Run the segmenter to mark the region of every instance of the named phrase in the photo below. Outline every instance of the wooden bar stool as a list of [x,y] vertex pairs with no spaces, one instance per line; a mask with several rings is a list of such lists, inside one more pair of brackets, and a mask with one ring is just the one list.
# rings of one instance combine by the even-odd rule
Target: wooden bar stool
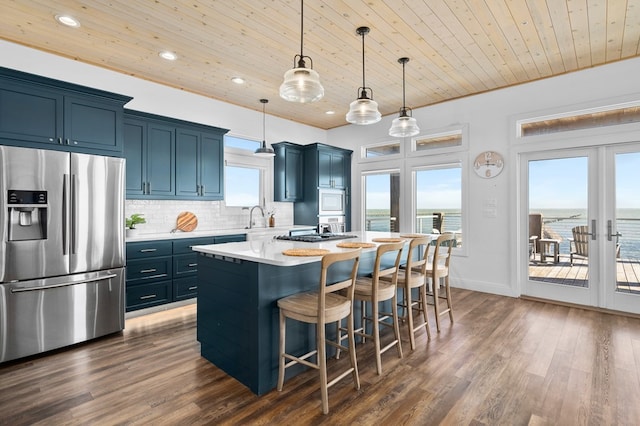
[[[400,338],[397,310],[397,276],[402,252],[405,242],[389,243],[380,245],[377,249],[373,272],[371,277],[358,277],[356,281],[354,299],[361,301],[362,327],[356,330],[355,334],[364,338],[369,338],[373,339],[375,347],[377,375],[382,375],[381,354],[396,345],[399,359],[403,357]],[[384,347],[381,347],[379,327],[381,325],[392,327],[394,331],[394,339]],[[383,256],[388,253],[392,256],[396,252],[395,260],[393,266],[387,268],[382,264]],[[380,303],[391,299],[391,316],[380,312]],[[366,316],[366,302],[370,303],[372,311],[370,316]],[[366,326],[367,322],[371,323],[372,333],[366,333]],[[392,279],[386,282],[380,279],[388,275]],[[393,324],[384,321],[392,318]]]
[[[426,237],[413,238],[410,242],[405,266],[399,270],[397,278],[397,288],[402,289],[403,297],[399,304],[403,309],[405,314],[400,319],[405,320],[408,325],[411,349],[415,350],[415,331],[424,326],[429,340],[431,335],[427,312],[426,308],[427,304],[426,287],[427,283],[427,275],[426,273],[431,237],[425,236]],[[413,316],[415,310],[418,314],[422,313],[423,319],[420,324],[414,325]],[[419,289],[418,300],[412,300],[412,289]],[[418,255],[414,260],[415,253],[419,251],[421,246],[424,247],[422,255]],[[392,277],[387,275],[379,279],[386,281],[391,281]]]
[[[306,292],[292,295],[278,300],[280,333],[279,346],[279,371],[277,389],[281,391],[284,383],[285,369],[296,364],[301,364],[319,370],[322,408],[324,414],[329,413],[328,398],[328,388],[351,373],[356,390],[360,387],[355,348],[353,313],[353,302],[356,276],[360,259],[361,249],[346,252],[326,254],[322,257],[319,290],[315,292]],[[300,356],[295,356],[285,352],[286,342],[286,318],[316,325],[316,349]],[[328,383],[326,361],[326,347],[327,343],[348,351],[350,356],[350,367]],[[347,325],[348,348],[326,339],[325,324],[338,322],[346,318]],[[335,264],[349,261],[353,263],[349,278],[343,281],[327,284],[327,273],[330,267]],[[309,362],[307,359],[316,354],[316,363]],[[291,360],[285,364],[286,359]]]
[[[449,282],[451,253],[455,242],[455,235],[452,233],[446,233],[439,236],[435,243],[435,248],[431,265],[427,265],[426,273],[427,277],[431,279],[432,285],[432,293],[434,301],[434,308],[437,331],[440,332],[440,315],[448,313],[451,323],[454,322],[450,289]],[[447,304],[447,308],[443,310],[440,307],[440,300],[446,300]],[[444,297],[440,295],[440,287],[444,284],[445,293]]]

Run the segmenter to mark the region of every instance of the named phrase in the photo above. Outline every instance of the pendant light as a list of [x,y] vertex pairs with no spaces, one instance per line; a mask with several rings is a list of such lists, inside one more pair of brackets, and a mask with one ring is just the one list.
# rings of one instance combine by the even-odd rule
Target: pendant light
[[389,135],[395,137],[408,137],[417,135],[420,131],[416,119],[412,117],[412,109],[405,106],[405,64],[410,61],[408,57],[403,57],[398,59],[398,62],[402,64],[403,72],[403,78],[402,82],[403,92],[403,102],[399,113],[399,117],[393,120],[391,128],[389,130]]
[[[381,114],[378,110],[378,104],[373,99],[373,90],[365,85],[365,61],[364,38],[370,31],[369,27],[359,27],[356,31],[358,35],[362,35],[362,69],[363,83],[361,87],[358,88],[359,97],[350,104],[350,109],[346,116],[346,121],[353,124],[360,125],[366,125],[375,123],[381,120]],[[369,98],[367,90],[371,91],[371,98]]]
[[[281,85],[279,91],[281,97],[287,101],[303,103],[316,101],[320,99],[324,96],[324,89],[320,82],[318,73],[313,70],[313,62],[311,58],[303,54],[303,0],[301,0],[301,33],[300,54],[294,57],[294,68],[287,71],[284,75],[284,81]],[[311,68],[306,68],[305,57],[311,62]]]
[[260,99],[260,101],[263,105],[263,138],[262,145],[253,154],[257,156],[267,157],[271,157],[275,156],[275,152],[271,147],[267,147],[266,143],[265,130],[265,117],[266,119],[265,106],[267,102],[268,104],[268,99]]

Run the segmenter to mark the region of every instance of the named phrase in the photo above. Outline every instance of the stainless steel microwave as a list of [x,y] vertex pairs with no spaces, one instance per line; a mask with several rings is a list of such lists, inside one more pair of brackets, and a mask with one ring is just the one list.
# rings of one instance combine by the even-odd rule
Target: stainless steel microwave
[[330,215],[335,216],[340,215],[344,215],[346,210],[345,194],[345,190],[327,189],[319,189],[319,215]]

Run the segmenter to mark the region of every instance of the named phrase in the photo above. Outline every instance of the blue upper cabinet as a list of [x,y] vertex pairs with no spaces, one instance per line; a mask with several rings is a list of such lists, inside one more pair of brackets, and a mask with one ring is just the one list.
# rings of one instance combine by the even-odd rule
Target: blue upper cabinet
[[211,200],[222,200],[224,195],[223,176],[224,171],[223,166],[223,132],[206,132],[183,129],[177,129],[176,170],[176,198]]
[[223,164],[224,152],[223,137],[227,130],[140,112],[127,110],[125,122],[125,156],[127,160],[127,199],[179,199],[202,200],[222,200],[224,195]]
[[1,144],[118,156],[123,155],[123,105],[132,98],[6,69],[0,67],[0,142]]
[[349,187],[350,169],[351,151],[343,150],[338,148],[321,146],[317,148],[317,164],[318,188],[325,188],[345,189]]
[[274,161],[274,201],[280,201],[295,202],[304,200],[304,151],[302,146],[288,142],[271,144],[276,154]]
[[130,199],[162,199],[173,198],[175,194],[175,174],[174,170],[175,140],[175,129],[152,120],[126,113],[124,128],[124,150],[126,161],[126,196]]

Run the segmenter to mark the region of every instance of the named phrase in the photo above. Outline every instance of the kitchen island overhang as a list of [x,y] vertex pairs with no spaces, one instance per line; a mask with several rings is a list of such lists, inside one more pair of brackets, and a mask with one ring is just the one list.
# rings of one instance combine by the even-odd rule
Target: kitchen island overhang
[[[279,332],[277,299],[304,291],[317,289],[320,276],[320,256],[307,257],[287,256],[281,253],[290,248],[320,248],[335,252],[354,250],[335,246],[341,241],[318,243],[305,243],[268,239],[262,240],[192,247],[198,254],[198,291],[197,338],[201,345],[201,356],[244,384],[259,396],[276,387],[278,368],[278,346]],[[315,329],[307,324],[292,321],[287,323],[287,351],[291,353],[305,353],[315,346]],[[371,274],[377,247],[363,248],[358,274],[360,276]],[[379,238],[398,238],[400,234],[383,232],[352,232],[357,238],[351,240],[366,242]],[[331,270],[329,278],[335,280],[348,276],[351,269],[343,265],[342,269]],[[299,374],[305,367],[287,369],[287,377]],[[391,256],[387,262],[393,263]]]

